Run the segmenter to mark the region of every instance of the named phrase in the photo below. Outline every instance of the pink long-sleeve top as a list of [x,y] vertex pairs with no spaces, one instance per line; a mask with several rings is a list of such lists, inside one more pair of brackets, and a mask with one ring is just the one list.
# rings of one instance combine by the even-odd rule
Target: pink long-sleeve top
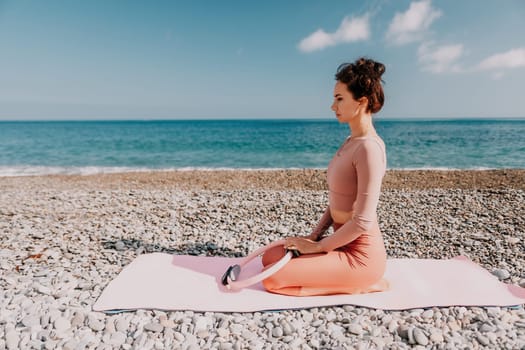
[[[320,241],[322,249],[327,252],[346,245],[350,243],[364,233],[375,231],[379,233],[376,211],[379,199],[382,181],[386,170],[386,155],[384,142],[380,138],[373,136],[363,136],[365,137],[348,138],[334,156],[327,169],[327,178],[329,190],[329,208],[334,224],[339,226],[333,234],[324,238]],[[353,216],[345,222],[337,222],[338,215],[353,212]]]

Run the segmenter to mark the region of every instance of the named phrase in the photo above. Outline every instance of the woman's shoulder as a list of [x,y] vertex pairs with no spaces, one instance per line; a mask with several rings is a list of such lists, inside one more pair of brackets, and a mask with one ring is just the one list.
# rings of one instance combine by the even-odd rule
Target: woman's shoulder
[[386,152],[385,145],[382,139],[374,136],[375,137],[370,137],[362,138],[359,142],[358,148],[354,154],[354,158],[356,162],[361,162],[368,163],[372,162],[374,163],[381,159],[380,164],[384,167],[386,167]]
[[384,152],[386,147],[384,141],[378,136],[373,135],[375,136],[368,136],[356,138],[355,141],[359,143],[360,145],[360,149],[373,151],[373,150],[378,148],[379,145],[380,150]]

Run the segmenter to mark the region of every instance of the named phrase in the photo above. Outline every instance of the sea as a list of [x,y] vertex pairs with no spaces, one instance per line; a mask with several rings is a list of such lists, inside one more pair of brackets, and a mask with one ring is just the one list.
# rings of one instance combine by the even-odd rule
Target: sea
[[[0,176],[11,176],[57,174],[87,174],[140,171],[210,169],[267,169],[326,168],[335,151],[350,133],[348,126],[331,119],[237,120],[177,120],[75,121],[0,121]],[[374,125],[387,146],[387,169],[525,169],[525,119],[443,119],[439,120],[387,119],[376,118]]]

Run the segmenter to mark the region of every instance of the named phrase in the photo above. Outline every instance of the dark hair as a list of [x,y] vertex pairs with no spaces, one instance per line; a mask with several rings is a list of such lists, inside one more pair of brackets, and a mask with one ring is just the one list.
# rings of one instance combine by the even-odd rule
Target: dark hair
[[381,63],[362,57],[357,60],[353,63],[344,63],[339,66],[335,75],[336,80],[347,85],[348,89],[356,100],[362,97],[367,97],[368,101],[367,112],[376,113],[381,109],[384,103],[384,92],[381,84],[382,80],[381,77],[385,70],[385,66]]

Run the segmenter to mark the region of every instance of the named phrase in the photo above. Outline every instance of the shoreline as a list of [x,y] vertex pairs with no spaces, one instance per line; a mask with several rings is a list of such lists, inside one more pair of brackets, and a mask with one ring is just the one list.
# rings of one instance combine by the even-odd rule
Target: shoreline
[[[217,170],[184,170],[127,172],[86,175],[36,175],[0,177],[0,189],[16,186],[30,187],[43,185],[54,188],[82,187],[111,188],[163,188],[223,190],[248,189],[317,190],[327,190],[325,169],[286,169],[272,170],[268,169],[248,170],[223,169]],[[492,170],[387,170],[383,182],[382,190],[397,189],[417,190],[432,189],[514,189],[525,190],[525,169],[496,169]]]

